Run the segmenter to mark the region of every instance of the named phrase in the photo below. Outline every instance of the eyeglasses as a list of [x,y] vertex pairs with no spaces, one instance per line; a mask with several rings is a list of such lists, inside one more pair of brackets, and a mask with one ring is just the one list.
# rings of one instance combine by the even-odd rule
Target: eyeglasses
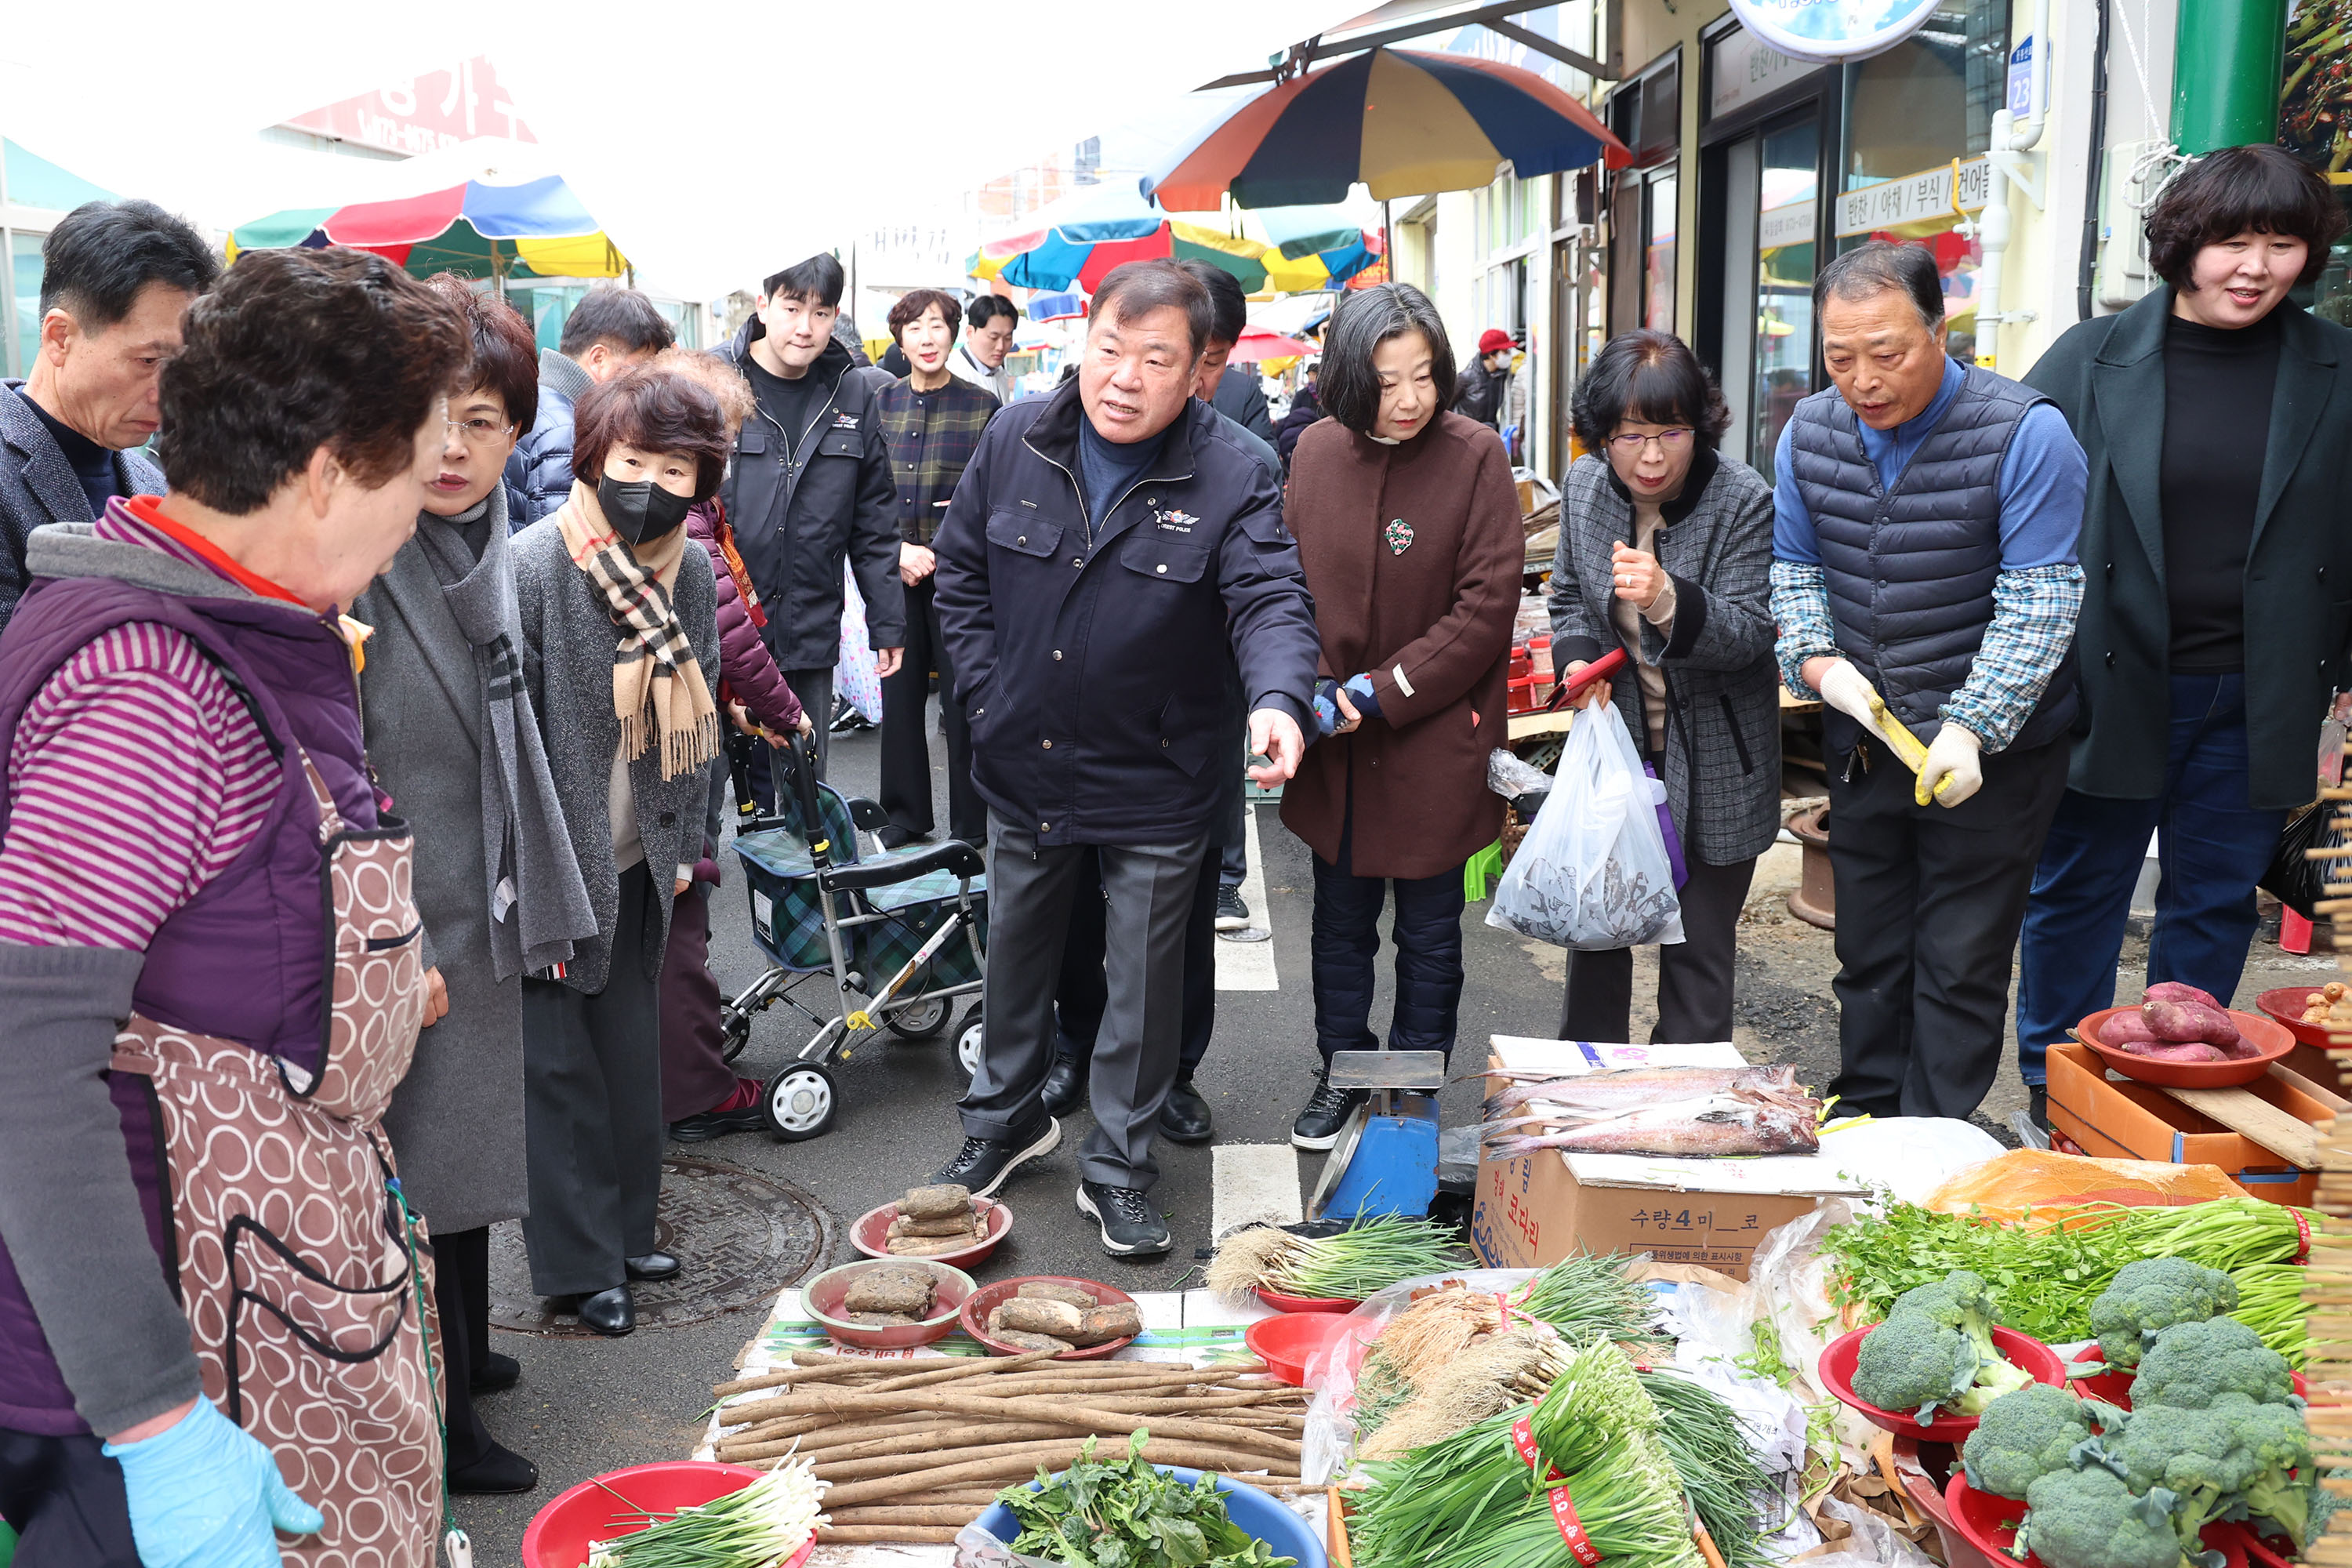
[[1687,428],[1672,428],[1652,435],[1628,434],[1611,436],[1608,440],[1617,450],[1631,455],[1638,452],[1654,440],[1666,454],[1677,452],[1692,437],[1693,431]]
[[486,447],[494,443],[514,428],[512,425],[501,425],[486,418],[476,417],[464,420],[445,419],[445,427],[457,432],[468,445],[478,447]]

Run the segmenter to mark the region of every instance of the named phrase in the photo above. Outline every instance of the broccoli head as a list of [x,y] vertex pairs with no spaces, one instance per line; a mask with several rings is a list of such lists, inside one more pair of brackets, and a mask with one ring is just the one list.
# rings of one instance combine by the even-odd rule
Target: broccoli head
[[2115,1471],[2132,1491],[2144,1493],[2161,1488],[2176,1496],[2172,1518],[2184,1552],[2196,1552],[2203,1527],[2232,1507],[2232,1500],[2255,1479],[2262,1467],[2248,1443],[2244,1409],[2259,1409],[2242,1395],[2224,1394],[2202,1410],[2153,1406],[2147,1417],[2133,1419],[2088,1450]]
[[2113,1471],[2095,1466],[2082,1469],[2060,1468],[2033,1480],[2027,1494],[2028,1511],[2016,1537],[2019,1555],[2030,1551],[2050,1568],[2179,1568],[2183,1551],[2171,1517],[2174,1499],[2162,1489],[2137,1496]]
[[2179,1323],[2160,1330],[2144,1352],[2130,1394],[2135,1410],[2150,1405],[2202,1409],[2224,1393],[2243,1394],[2258,1404],[2283,1404],[2293,1395],[2292,1375],[2284,1356],[2263,1345],[2255,1331],[2233,1318],[2219,1317],[2199,1321]]
[[2239,1435],[2256,1468],[2241,1491],[2246,1513],[2276,1523],[2301,1547],[2310,1539],[2310,1504],[2316,1468],[2309,1433],[2301,1411],[2287,1404],[2258,1404],[2233,1394],[2219,1394],[2210,1409],[2224,1412],[2239,1423]]
[[1958,1415],[1979,1415],[1994,1397],[2027,1385],[2032,1378],[2001,1357],[1990,1334],[1995,1321],[1990,1290],[1981,1277],[1969,1270],[1953,1270],[1945,1279],[1908,1290],[1895,1300],[1885,1321],[1862,1341],[1853,1384],[1856,1394],[1885,1410],[1916,1411],[1916,1420],[1934,1420],[1936,1405],[1948,1405]]
[[2237,1286],[2230,1275],[2179,1258],[2161,1257],[2137,1260],[2124,1267],[2091,1307],[2090,1324],[2108,1365],[2123,1369],[2137,1365],[2147,1342],[2161,1330],[2178,1324],[2207,1320],[2234,1311],[2238,1304]]
[[2083,1402],[2065,1390],[2038,1384],[1994,1398],[1984,1410],[1978,1428],[1969,1436],[1961,1450],[1969,1486],[2018,1500],[2025,1498],[2032,1483],[2044,1474],[2069,1467],[2074,1448],[2094,1436],[2088,1412]]

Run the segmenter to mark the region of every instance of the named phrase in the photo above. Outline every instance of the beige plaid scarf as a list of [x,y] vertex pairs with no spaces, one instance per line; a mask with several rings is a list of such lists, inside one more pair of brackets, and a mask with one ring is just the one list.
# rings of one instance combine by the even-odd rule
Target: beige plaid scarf
[[557,519],[571,558],[604,596],[612,619],[620,631],[614,663],[614,709],[622,727],[622,756],[634,761],[659,734],[662,776],[667,780],[716,758],[721,742],[719,718],[696,654],[676,616],[672,595],[688,535],[683,526],[645,544],[631,546],[615,535],[603,517],[593,489],[576,480]]

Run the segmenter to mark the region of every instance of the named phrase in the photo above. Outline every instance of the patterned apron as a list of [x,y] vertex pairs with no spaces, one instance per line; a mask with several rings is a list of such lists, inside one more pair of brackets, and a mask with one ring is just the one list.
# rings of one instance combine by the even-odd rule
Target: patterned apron
[[326,1516],[320,1533],[279,1539],[287,1563],[309,1568],[430,1568],[443,1504],[438,1338],[425,1238],[389,1188],[396,1169],[378,1121],[412,1058],[426,996],[411,886],[411,833],[394,818],[374,830],[349,829],[308,756],[299,757],[321,818],[319,828],[333,927],[332,997],[326,1051],[318,1076],[239,1043],[184,1033],[134,1015],[117,1040],[112,1068],[152,1079],[163,1131],[180,1291],[207,1394],[232,1420],[271,1448],[287,1485]]

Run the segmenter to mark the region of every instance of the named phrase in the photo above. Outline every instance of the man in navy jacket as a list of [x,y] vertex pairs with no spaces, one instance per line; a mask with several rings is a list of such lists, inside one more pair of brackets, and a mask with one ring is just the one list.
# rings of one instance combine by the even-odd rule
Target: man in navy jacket
[[1281,524],[1276,479],[1191,393],[1214,318],[1207,289],[1172,262],[1135,262],[1113,270],[1096,292],[1079,374],[1048,398],[1013,405],[990,425],[939,531],[936,605],[972,731],[976,785],[990,807],[991,933],[984,1058],[961,1107],[966,1143],[938,1178],[991,1194],[1015,1168],[1058,1147],[1061,1130],[1041,1101],[1054,1054],[1053,1005],[1065,935],[1089,847],[1098,856],[1108,900],[1109,1000],[1094,1056],[1091,1089],[1097,1126],[1082,1152],[1078,1208],[1099,1220],[1106,1250],[1122,1256],[1166,1251],[1170,1235],[1150,1199],[1152,1132],[1178,1067],[1184,927],[1230,759],[1219,721],[1236,666],[1249,712],[1250,751],[1269,760],[1251,773],[1269,788],[1291,776],[1301,752],[1320,645],[1295,545]]

